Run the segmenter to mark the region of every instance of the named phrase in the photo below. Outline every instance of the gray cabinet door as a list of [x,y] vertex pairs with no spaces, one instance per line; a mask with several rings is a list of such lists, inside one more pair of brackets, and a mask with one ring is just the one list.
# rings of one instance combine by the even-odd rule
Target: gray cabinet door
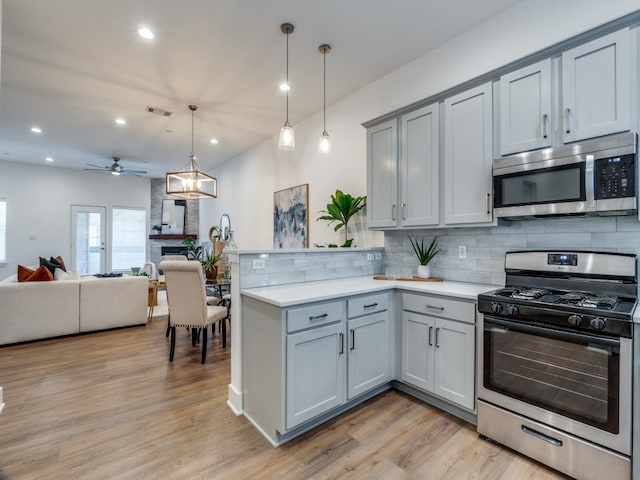
[[367,145],[368,159],[367,172],[368,176],[367,197],[367,219],[369,228],[384,227],[393,227],[397,225],[398,213],[397,201],[398,197],[398,165],[397,118],[370,128],[367,132]]
[[628,28],[600,38],[564,52],[562,56],[562,91],[563,141],[566,143],[613,133],[629,130],[631,118],[631,90],[629,32]]
[[286,343],[287,354],[286,363],[286,428],[290,429],[345,402],[346,345],[344,331],[344,322],[334,324],[306,331],[287,336]]
[[445,100],[444,105],[445,127],[444,218],[445,224],[476,224],[492,222],[491,198],[492,194],[492,87],[490,82]]
[[438,104],[433,104],[402,116],[401,121],[401,160],[400,164],[401,186],[401,204],[398,210],[401,224],[405,226],[422,226],[437,225],[439,221],[439,115]]
[[435,319],[424,315],[403,311],[402,316],[402,360],[401,373],[403,381],[426,391],[432,392],[434,387],[434,348]]
[[389,379],[389,313],[385,311],[365,316],[348,321],[348,375],[347,396],[349,400],[375,387],[386,383]]
[[500,93],[500,154],[505,155],[550,146],[552,137],[551,72],[551,60],[547,59],[502,76],[499,83]]
[[451,321],[439,318],[436,322],[434,339],[435,347],[435,363],[436,371],[434,375],[434,393],[469,410],[473,410],[475,405],[475,325]]

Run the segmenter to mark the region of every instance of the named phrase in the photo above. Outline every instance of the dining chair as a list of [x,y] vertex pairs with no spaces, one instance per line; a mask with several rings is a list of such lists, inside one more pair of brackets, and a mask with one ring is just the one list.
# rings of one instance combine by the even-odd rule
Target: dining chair
[[[169,260],[160,263],[160,267],[164,273],[167,292],[167,301],[169,308],[168,322],[171,335],[170,361],[173,361],[175,350],[176,327],[186,327],[192,329],[192,345],[195,345],[199,332],[202,331],[202,358],[201,363],[205,363],[207,343],[207,334],[208,326],[227,316],[227,308],[220,306],[207,304],[207,300],[202,266],[199,261]],[[226,335],[226,329],[224,321],[222,335]]]

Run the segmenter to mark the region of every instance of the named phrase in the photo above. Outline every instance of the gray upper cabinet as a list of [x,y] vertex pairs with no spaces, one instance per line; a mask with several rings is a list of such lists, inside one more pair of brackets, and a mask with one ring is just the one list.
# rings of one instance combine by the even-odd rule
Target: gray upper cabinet
[[401,194],[402,200],[399,211],[401,225],[408,226],[430,226],[439,224],[439,111],[437,103],[401,116]]
[[403,115],[400,119],[400,127],[398,131],[398,119],[393,119],[368,129],[368,225],[372,228],[388,228],[408,226],[425,226],[438,225],[439,218],[439,112],[437,103]]
[[500,77],[500,154],[505,155],[550,146],[552,138],[551,60],[547,59]]
[[493,155],[492,140],[493,136],[492,87],[491,82],[446,99],[444,103],[445,144],[444,149],[444,224],[479,224],[492,222],[492,165]]
[[398,204],[398,195],[397,191],[398,181],[398,126],[397,118],[369,128],[367,132],[368,171],[367,214],[367,219],[369,228],[393,227],[397,226]]
[[626,28],[569,50],[562,54],[562,117],[563,141],[566,143],[613,133],[629,130],[631,123],[630,31]]

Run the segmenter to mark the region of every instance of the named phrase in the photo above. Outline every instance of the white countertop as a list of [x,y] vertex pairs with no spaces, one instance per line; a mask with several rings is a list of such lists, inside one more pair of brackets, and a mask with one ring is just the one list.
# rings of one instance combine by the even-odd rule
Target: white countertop
[[495,285],[467,283],[450,281],[436,282],[403,281],[397,280],[375,280],[370,276],[364,276],[293,284],[245,289],[241,290],[240,294],[280,307],[286,307],[299,304],[333,299],[338,297],[349,296],[393,289],[398,289],[415,292],[450,296],[462,299],[475,300],[479,294],[499,287]]

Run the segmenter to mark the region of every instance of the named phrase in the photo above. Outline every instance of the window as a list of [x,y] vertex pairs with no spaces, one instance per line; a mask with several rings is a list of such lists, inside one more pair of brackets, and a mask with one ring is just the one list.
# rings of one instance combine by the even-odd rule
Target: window
[[124,270],[128,270],[134,267],[142,267],[146,261],[146,251],[147,217],[146,210],[142,209],[124,208],[113,208],[112,213],[112,271]]
[[5,199],[0,199],[0,263],[6,262],[7,258],[6,253],[6,205],[7,203]]

